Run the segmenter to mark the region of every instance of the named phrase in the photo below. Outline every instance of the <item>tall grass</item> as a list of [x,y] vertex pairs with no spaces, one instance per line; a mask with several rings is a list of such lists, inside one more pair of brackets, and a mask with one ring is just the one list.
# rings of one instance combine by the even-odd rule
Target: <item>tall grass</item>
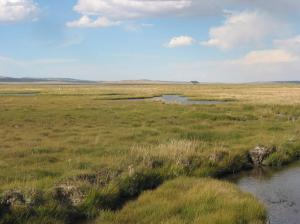
[[[217,174],[217,172],[221,172],[221,166],[225,168],[231,166],[228,163],[232,162],[230,158],[236,156],[227,148],[221,144],[207,142],[196,140],[171,140],[167,143],[159,144],[155,146],[142,146],[136,145],[131,148],[131,155],[138,169],[144,168],[145,169],[161,169],[170,176],[188,175],[207,176],[212,176]],[[200,173],[205,170],[210,173]]]

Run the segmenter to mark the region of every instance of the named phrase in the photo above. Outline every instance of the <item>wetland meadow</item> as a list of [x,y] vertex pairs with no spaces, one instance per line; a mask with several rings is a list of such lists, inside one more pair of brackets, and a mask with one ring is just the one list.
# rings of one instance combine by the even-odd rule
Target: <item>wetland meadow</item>
[[[269,207],[252,191],[243,185],[243,179],[239,181],[232,181],[232,175],[251,170],[255,165],[249,156],[249,152],[256,147],[273,148],[272,152],[262,158],[260,166],[270,169],[285,169],[285,165],[297,160],[300,156],[300,86],[296,84],[227,84],[130,85],[23,85],[0,85],[0,194],[0,223],[123,223],[173,223],[219,223],[264,224],[269,218]],[[167,96],[177,101],[170,103],[156,98]],[[176,96],[181,96],[178,103]]]

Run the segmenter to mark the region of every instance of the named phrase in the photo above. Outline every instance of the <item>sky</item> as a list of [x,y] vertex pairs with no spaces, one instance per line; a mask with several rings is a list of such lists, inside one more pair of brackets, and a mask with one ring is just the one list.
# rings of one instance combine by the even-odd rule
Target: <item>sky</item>
[[243,82],[300,80],[300,0],[294,0],[108,0],[0,0],[0,76],[52,78],[62,77],[89,80],[132,80],[143,79],[177,81],[224,82],[234,83]]

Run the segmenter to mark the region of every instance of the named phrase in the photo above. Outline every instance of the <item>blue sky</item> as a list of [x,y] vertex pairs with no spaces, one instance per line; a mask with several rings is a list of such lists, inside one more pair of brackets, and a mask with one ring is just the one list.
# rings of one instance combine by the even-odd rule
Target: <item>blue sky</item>
[[260,1],[236,0],[122,0],[0,0],[0,76],[31,77],[66,77],[96,80],[124,80],[141,79],[185,81],[194,80],[206,82],[237,82],[287,80],[300,80],[300,32],[298,23],[300,8],[300,2],[296,0],[268,0]]

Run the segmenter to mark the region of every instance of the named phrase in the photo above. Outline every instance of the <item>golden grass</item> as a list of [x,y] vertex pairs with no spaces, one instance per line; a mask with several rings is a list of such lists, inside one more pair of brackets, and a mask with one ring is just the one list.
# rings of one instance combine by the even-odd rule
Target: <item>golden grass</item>
[[120,211],[116,212],[109,212],[103,213],[95,223],[108,224],[167,224],[219,224],[217,223],[228,224],[240,223],[249,224],[261,224],[265,223],[266,215],[262,205],[258,203],[253,197],[248,194],[242,192],[233,185],[225,182],[209,179],[183,178],[179,178],[172,181],[167,182],[156,190],[143,193],[136,201],[130,202]]
[[297,84],[219,84],[214,84],[192,85],[189,84],[185,85],[79,85],[0,85],[0,93],[15,92],[39,92],[42,94],[67,95],[95,95],[102,99],[136,97],[149,97],[164,94],[175,94],[177,93],[189,96],[195,99],[228,99],[237,100],[244,103],[275,104],[283,104],[287,105],[298,104],[300,103],[300,86]]
[[[152,177],[157,185],[164,180],[180,176],[213,177],[241,170],[247,163],[247,151],[259,144],[278,146],[280,150],[266,162],[270,165],[281,165],[299,158],[300,134],[300,89],[298,85],[273,85],[76,85],[0,85],[0,133],[1,138],[0,149],[0,192],[10,189],[24,190],[35,189],[50,193],[57,184],[81,175],[93,175],[105,170],[120,171],[120,179],[107,184],[103,189],[90,183],[88,191],[95,192],[102,197],[104,192],[114,189],[118,197],[123,192],[129,199],[151,186]],[[131,101],[125,99],[157,96],[163,94],[179,94],[188,96],[194,99],[225,100],[229,102],[216,105],[171,105],[149,100]],[[32,96],[17,96],[1,95],[8,92],[12,93],[29,92],[40,92]],[[52,206],[44,205],[48,209],[38,221],[48,217],[52,218]],[[88,209],[98,211],[99,205],[98,200],[90,200],[94,203]],[[50,195],[45,202],[52,204]],[[143,184],[144,179],[148,184]],[[57,222],[61,221],[58,217]]]

